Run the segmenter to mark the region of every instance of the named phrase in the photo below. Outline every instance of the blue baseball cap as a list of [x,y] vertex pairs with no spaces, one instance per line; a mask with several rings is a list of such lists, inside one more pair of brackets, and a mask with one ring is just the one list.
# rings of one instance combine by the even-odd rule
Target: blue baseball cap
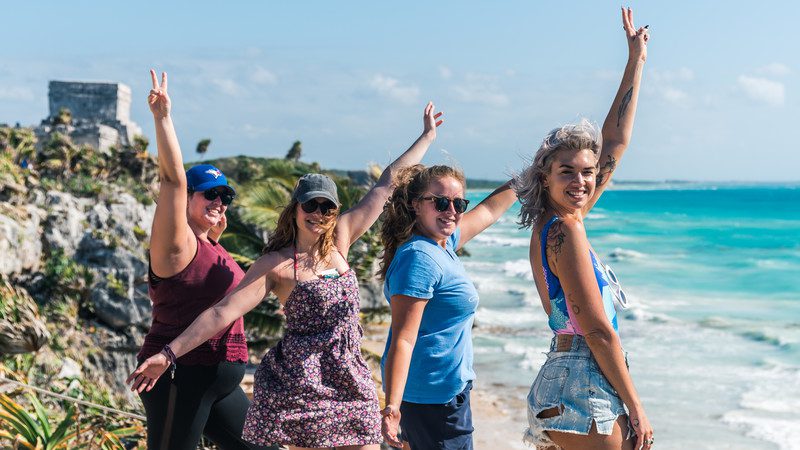
[[235,194],[233,187],[229,185],[225,176],[219,169],[209,164],[201,164],[192,167],[186,171],[188,189],[195,192],[200,192],[220,186],[224,186]]

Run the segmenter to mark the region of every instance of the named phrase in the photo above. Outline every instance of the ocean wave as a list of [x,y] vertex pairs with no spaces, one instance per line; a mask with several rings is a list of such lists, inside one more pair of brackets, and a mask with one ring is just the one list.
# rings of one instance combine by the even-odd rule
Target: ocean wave
[[533,311],[529,310],[520,310],[520,308],[507,309],[503,310],[486,308],[487,307],[479,307],[475,313],[476,321],[479,327],[492,326],[500,326],[510,328],[532,327],[542,323],[544,312],[537,314]]
[[798,450],[797,442],[800,442],[800,427],[797,419],[781,419],[773,417],[755,416],[751,413],[747,411],[736,410],[725,413],[722,417],[722,422],[735,426],[742,426],[749,430],[745,433],[750,437],[774,443],[782,450]]
[[625,260],[645,258],[647,255],[643,253],[633,250],[617,247],[610,252],[605,257],[610,261],[614,261],[616,262]]
[[503,347],[503,352],[515,355],[521,355],[522,357],[519,362],[519,367],[527,370],[536,371],[543,365],[547,358],[547,353],[550,349],[546,347],[529,347],[516,342],[508,342]]
[[746,427],[749,436],[778,444],[781,449],[797,449],[800,438],[800,416],[798,416],[798,406],[800,406],[800,391],[789,387],[800,385],[800,369],[781,363],[768,365],[762,368],[754,368],[751,375],[753,379],[749,388],[741,396],[739,403],[740,408],[726,413],[722,416],[722,421],[731,425]]
[[494,246],[507,247],[528,247],[530,240],[529,238],[518,238],[495,235],[483,233],[476,236],[473,240],[473,242]]
[[586,218],[592,220],[606,219],[607,217],[607,215],[599,213],[589,213]]
[[527,259],[519,259],[512,261],[508,261],[503,264],[503,269],[506,275],[514,277],[521,278],[529,280],[533,280],[533,274],[532,276],[530,261]]

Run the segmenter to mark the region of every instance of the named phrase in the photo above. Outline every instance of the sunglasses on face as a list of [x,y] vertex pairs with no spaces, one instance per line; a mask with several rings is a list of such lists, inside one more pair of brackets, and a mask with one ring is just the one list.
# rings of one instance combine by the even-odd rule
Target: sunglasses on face
[[226,206],[230,205],[235,198],[235,194],[230,191],[231,190],[216,188],[203,191],[203,195],[205,199],[209,201],[213,201],[219,197],[222,204]]
[[451,203],[452,202],[454,209],[456,213],[464,213],[470,201],[462,198],[455,198],[451,199],[447,197],[443,197],[432,195],[430,196],[423,197],[420,199],[428,201],[432,201],[435,209],[439,212],[443,212],[448,210]]
[[302,209],[305,213],[309,214],[313,213],[319,209],[319,210],[323,215],[327,215],[338,208],[336,204],[330,200],[326,200],[321,202],[317,202],[314,198],[310,200],[300,204]]
[[609,265],[602,265],[611,291],[614,297],[615,304],[621,309],[628,309],[630,305],[626,295],[622,288],[616,275]]

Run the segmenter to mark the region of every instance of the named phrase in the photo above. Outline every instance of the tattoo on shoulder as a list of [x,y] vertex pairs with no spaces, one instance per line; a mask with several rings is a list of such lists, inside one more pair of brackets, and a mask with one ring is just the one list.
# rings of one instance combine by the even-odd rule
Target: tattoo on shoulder
[[617,127],[619,127],[621,118],[623,117],[625,113],[632,98],[633,87],[631,87],[625,94],[622,99],[619,107],[618,114],[618,118]]
[[615,170],[617,164],[617,160],[613,156],[609,156],[607,161],[603,166],[599,168],[597,178],[597,185],[600,186],[604,184],[609,178],[611,173]]
[[553,223],[548,233],[547,240],[547,250],[557,259],[561,251],[565,238],[565,233],[563,227],[563,223],[560,219]]

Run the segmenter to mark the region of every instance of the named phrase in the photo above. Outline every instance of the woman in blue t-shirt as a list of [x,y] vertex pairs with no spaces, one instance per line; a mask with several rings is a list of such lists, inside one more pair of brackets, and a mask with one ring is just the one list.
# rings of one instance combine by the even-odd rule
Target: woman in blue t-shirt
[[417,164],[400,173],[393,194],[385,207],[381,233],[385,249],[380,272],[385,281],[384,293],[391,306],[392,324],[382,362],[382,375],[387,407],[382,411],[382,432],[388,444],[402,446],[398,433],[398,424],[402,429],[402,438],[414,449],[472,449],[472,423],[468,394],[474,378],[471,330],[479,295],[455,252],[467,242],[497,220],[517,199],[507,182],[469,212],[465,212],[469,201],[464,199],[465,178],[459,170],[446,166],[425,167]]

